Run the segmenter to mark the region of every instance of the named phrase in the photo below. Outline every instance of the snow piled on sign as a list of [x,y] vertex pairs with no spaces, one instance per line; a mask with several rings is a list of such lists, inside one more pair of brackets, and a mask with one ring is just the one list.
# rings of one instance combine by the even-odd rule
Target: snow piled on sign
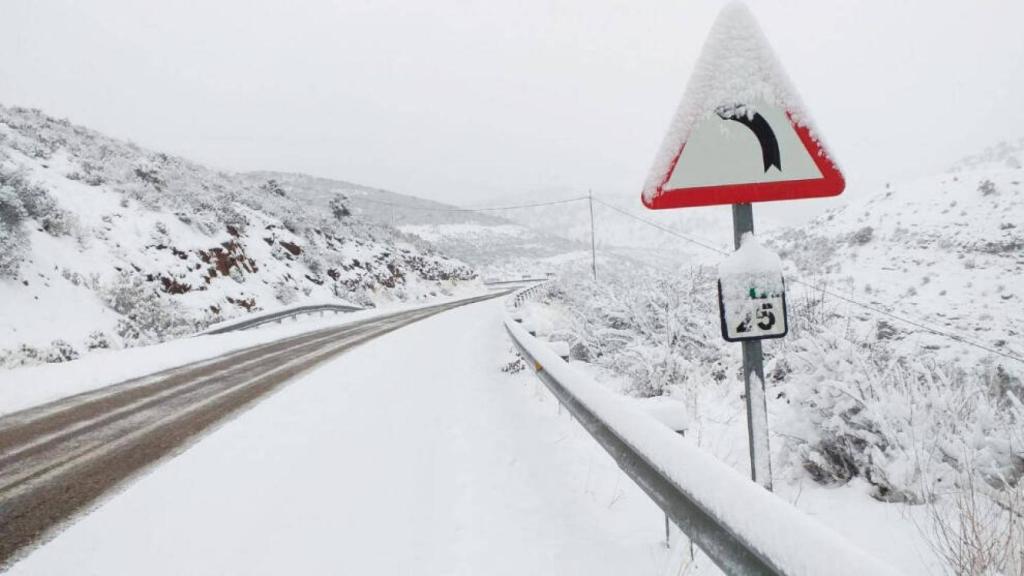
[[806,110],[750,10],[742,3],[731,3],[722,10],[712,28],[673,120],[663,141],[643,189],[643,198],[648,204],[657,196],[682,147],[688,139],[693,128],[703,120],[714,115],[717,108],[743,105],[747,115],[756,112],[750,104],[756,102],[785,109],[797,125],[809,127],[813,137],[818,138]]
[[750,299],[749,290],[755,287],[759,293],[773,294],[781,294],[784,290],[782,278],[782,264],[778,255],[762,246],[753,234],[747,233],[742,236],[740,248],[721,263],[718,268],[719,277],[722,281],[723,299],[727,302],[742,302]]

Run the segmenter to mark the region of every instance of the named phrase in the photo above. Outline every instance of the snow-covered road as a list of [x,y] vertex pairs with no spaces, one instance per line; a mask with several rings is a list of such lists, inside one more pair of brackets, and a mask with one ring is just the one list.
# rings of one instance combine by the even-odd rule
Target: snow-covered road
[[661,513],[616,467],[609,457],[557,406],[531,374],[505,375],[498,368],[512,357],[501,325],[501,300],[460,308],[420,322],[367,343],[305,375],[107,501],[13,567],[12,574],[661,574],[668,568]]

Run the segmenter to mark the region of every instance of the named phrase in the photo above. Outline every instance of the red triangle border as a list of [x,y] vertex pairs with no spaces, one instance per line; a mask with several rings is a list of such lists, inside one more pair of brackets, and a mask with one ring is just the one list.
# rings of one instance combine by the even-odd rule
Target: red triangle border
[[653,210],[728,204],[734,204],[838,196],[845,188],[845,179],[818,142],[811,136],[809,128],[797,124],[789,113],[786,113],[802,143],[811,156],[823,178],[771,182],[708,186],[672,189],[664,189],[685,147],[685,142],[674,158],[650,202],[643,198],[644,205]]

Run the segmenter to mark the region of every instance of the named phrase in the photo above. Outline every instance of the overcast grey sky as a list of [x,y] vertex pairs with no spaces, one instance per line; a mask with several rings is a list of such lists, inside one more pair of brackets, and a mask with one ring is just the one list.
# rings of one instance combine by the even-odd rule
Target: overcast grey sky
[[[637,197],[647,170],[721,2],[687,0],[506,2],[458,0],[409,1],[99,0],[5,0],[0,7],[0,103],[34,107],[117,136],[229,170],[270,169],[309,172],[441,200],[477,204],[543,191],[586,190]],[[931,173],[996,141],[1024,137],[1024,2],[1017,0],[758,1],[749,3],[855,189],[867,182]]]

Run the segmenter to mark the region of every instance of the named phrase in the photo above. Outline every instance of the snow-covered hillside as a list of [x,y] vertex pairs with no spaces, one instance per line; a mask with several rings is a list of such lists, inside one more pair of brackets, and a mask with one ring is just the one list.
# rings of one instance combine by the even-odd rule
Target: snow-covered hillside
[[[815,492],[825,487],[901,505],[898,532],[917,532],[918,548],[906,558],[916,573],[936,573],[939,565],[967,561],[1006,569],[1005,558],[981,558],[960,536],[976,538],[978,544],[1021,554],[1024,549],[1019,512],[1024,490],[1024,336],[1019,326],[1024,308],[1017,286],[1024,277],[1024,232],[1019,221],[1024,211],[1024,146],[1007,144],[959,163],[949,172],[863,194],[805,226],[772,231],[761,238],[782,256],[788,281],[790,336],[764,343],[774,469],[780,492],[800,495],[809,483]],[[748,467],[739,346],[721,341],[713,262],[725,257],[709,249],[694,265],[667,271],[639,260],[607,260],[595,284],[586,266],[565,270],[532,307],[527,319],[547,338],[571,342],[572,355],[608,385],[631,396],[670,396],[685,405],[700,444],[743,471]]]
[[476,211],[406,195],[367,187],[341,181],[289,173],[259,172],[245,175],[254,184],[274,180],[309,205],[329,212],[332,202],[343,202],[353,214],[367,220],[395,227],[406,235],[405,241],[426,243],[443,253],[475,266],[486,276],[500,277],[511,272],[530,274],[541,273],[549,267],[540,261],[582,248],[580,244],[556,233],[531,228],[504,218],[518,211]]
[[[1024,140],[1016,146],[1003,145],[959,162],[952,171],[902,184],[888,184],[884,190],[826,214],[807,225],[773,234],[770,241],[796,276],[887,311],[918,320],[938,330],[953,333],[1014,357],[1024,357],[1024,330],[1020,329],[1024,298],[1018,287],[1024,274],[1024,182]],[[864,310],[843,305],[841,312],[861,321],[854,333],[856,338],[889,340],[905,353],[942,351],[941,358],[977,361],[986,352]]]
[[173,156],[149,151],[32,110],[0,106],[0,365],[68,360],[89,349],[136,345],[187,335],[208,324],[247,313],[307,301],[344,301],[371,306],[385,301],[420,299],[479,285],[476,270],[355,211],[343,199],[325,198],[323,202],[310,202],[306,190],[269,178],[225,174]]

